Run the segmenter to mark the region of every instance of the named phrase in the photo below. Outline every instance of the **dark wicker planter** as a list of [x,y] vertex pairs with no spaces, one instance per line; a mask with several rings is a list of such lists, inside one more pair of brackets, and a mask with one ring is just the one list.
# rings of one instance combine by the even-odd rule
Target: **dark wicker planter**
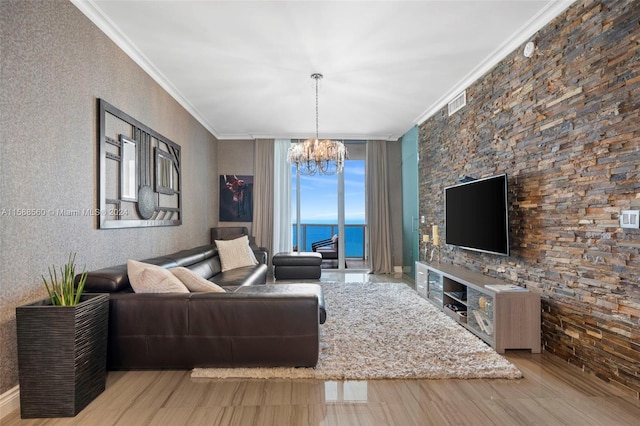
[[109,299],[109,294],[88,294],[82,296],[81,302],[74,307],[53,306],[48,299],[22,306],[16,308],[20,400],[21,418],[62,417],[74,417],[104,390],[106,385],[106,365]]

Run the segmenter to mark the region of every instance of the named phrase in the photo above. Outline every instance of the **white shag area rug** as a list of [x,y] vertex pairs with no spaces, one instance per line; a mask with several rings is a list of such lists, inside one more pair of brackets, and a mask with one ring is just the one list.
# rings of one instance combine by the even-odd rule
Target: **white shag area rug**
[[192,371],[191,378],[224,378],[348,380],[395,379],[426,379],[519,378],[523,375],[514,365],[419,295],[407,285],[402,283],[321,283],[325,296],[327,320],[321,327],[319,362],[315,368],[197,368]]

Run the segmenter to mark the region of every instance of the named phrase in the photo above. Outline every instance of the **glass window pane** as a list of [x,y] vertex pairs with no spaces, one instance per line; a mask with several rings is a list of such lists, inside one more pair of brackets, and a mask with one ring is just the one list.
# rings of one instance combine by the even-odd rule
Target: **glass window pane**
[[[338,233],[338,175],[318,175],[312,176],[300,176],[300,221],[301,251],[311,251],[311,244],[317,241],[327,239]],[[354,152],[356,159],[346,160],[344,168],[345,190],[345,257],[365,259],[365,242],[366,229],[365,220],[365,173],[364,144],[357,144]],[[297,180],[295,166],[292,166],[292,193],[291,200],[293,237],[293,246],[297,247],[298,243],[297,228],[297,205],[296,184]]]

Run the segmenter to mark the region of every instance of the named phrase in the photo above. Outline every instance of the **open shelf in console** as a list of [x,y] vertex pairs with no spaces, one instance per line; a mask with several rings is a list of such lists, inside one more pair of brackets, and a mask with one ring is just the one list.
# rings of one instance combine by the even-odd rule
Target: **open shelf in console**
[[443,279],[443,309],[446,314],[463,323],[467,322],[467,287],[464,285],[446,276]]
[[[468,330],[482,339],[499,353],[503,353],[507,349],[530,349],[532,353],[539,353],[541,349],[541,308],[539,295],[521,287],[514,291],[496,291],[486,286],[506,284],[499,279],[449,264],[428,264],[424,262],[418,262],[416,270],[422,270],[423,276],[439,278],[433,281],[441,283],[441,290],[433,292],[438,298],[426,297],[432,302]],[[426,283],[428,289],[430,282]]]

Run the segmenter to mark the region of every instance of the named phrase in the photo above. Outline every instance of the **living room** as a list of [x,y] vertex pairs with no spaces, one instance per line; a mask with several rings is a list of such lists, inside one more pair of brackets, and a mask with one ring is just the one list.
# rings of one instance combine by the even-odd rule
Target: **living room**
[[[621,229],[617,218],[622,210],[640,210],[639,60],[640,6],[637,1],[577,1],[535,35],[537,63],[524,56],[520,45],[467,89],[467,109],[449,117],[444,106],[418,125],[419,173],[419,212],[426,217],[419,233],[430,234],[432,224],[444,225],[443,189],[463,175],[481,177],[508,172],[512,202],[511,257],[501,257],[442,247],[442,262],[452,263],[524,286],[542,296],[543,358],[517,352],[509,355],[530,378],[550,369],[554,374],[538,376],[540,399],[530,398],[519,407],[519,422],[562,423],[554,413],[554,399],[573,398],[584,408],[602,403],[598,414],[612,417],[638,414],[640,387],[640,291],[640,234],[637,229]],[[61,263],[72,250],[89,271],[209,243],[209,228],[218,226],[218,178],[225,173],[253,174],[254,140],[219,140],[71,3],[63,0],[48,2],[2,1],[2,211],[2,252],[0,312],[0,404],[13,421],[19,392],[15,308],[46,296],[40,278],[48,265]],[[42,209],[60,212],[97,208],[97,99],[105,99],[182,145],[182,185],[190,191],[183,198],[181,226],[99,230],[96,216],[54,214],[37,217],[15,213],[24,209]],[[369,382],[368,397],[374,403],[327,408],[337,425],[341,418],[370,423],[398,416],[425,401],[434,411],[443,388],[454,386],[456,399],[446,401],[449,414],[462,406],[484,419],[499,410],[480,395],[492,393],[498,400],[519,392],[518,384],[508,383],[497,391],[485,381],[402,383]],[[121,372],[110,375],[108,386],[122,390],[98,410],[89,422],[113,424],[128,419],[111,417],[130,398],[142,401],[130,418],[152,423],[151,411],[164,410],[164,424],[172,424],[170,417],[191,409],[186,405],[171,414],[154,399],[170,398],[162,391],[189,381],[187,371],[166,371],[127,376]],[[198,392],[225,393],[242,402],[225,401],[226,407],[247,405],[246,412],[238,411],[228,424],[240,424],[263,404],[276,413],[282,400],[293,400],[284,412],[291,413],[303,405],[314,406],[306,419],[315,419],[327,387],[295,383],[245,383],[209,385]],[[387,147],[399,160],[400,142],[387,141]],[[424,424],[419,417],[412,417],[413,424]]]

